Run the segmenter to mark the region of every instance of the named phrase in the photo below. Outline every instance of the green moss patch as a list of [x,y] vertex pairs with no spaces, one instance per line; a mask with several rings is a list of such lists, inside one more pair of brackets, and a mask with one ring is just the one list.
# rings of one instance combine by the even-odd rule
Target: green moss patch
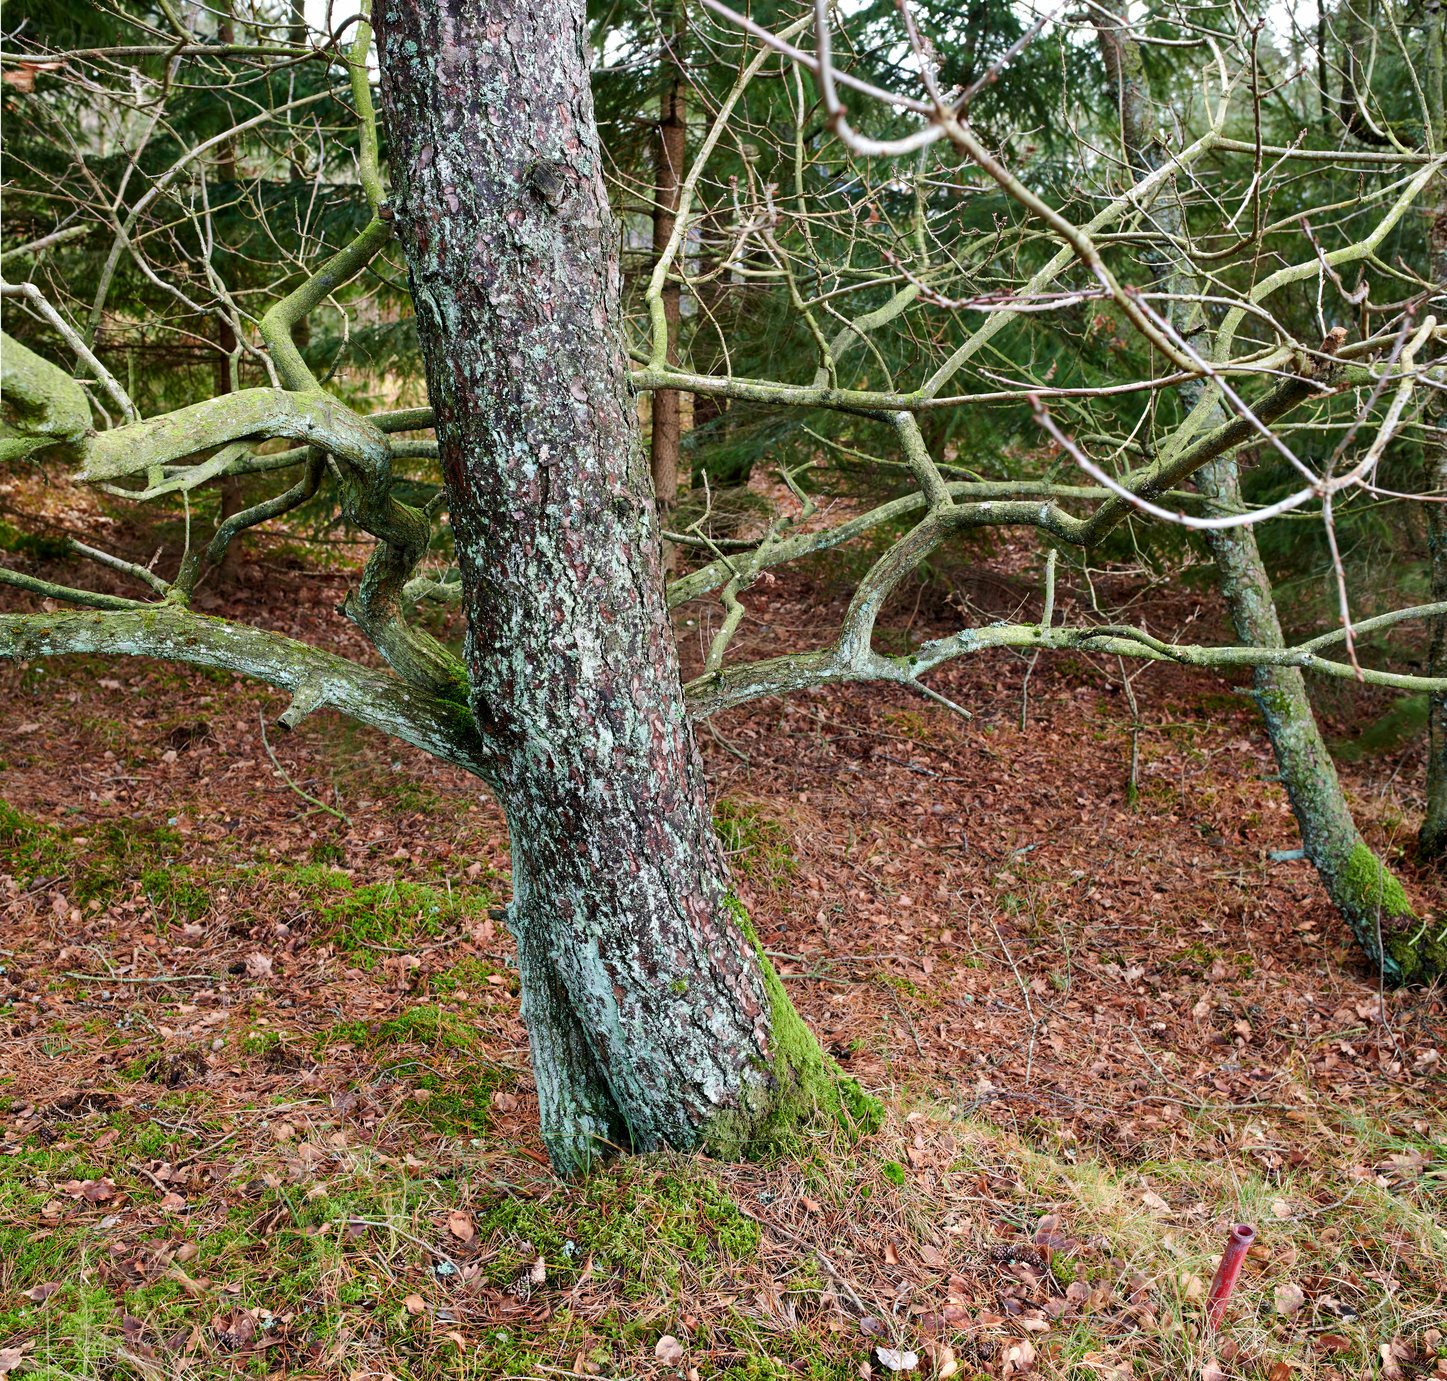
[[[183,840],[175,830],[140,820],[93,822],[67,830],[35,820],[0,800],[0,867],[27,887],[43,879],[55,879],[73,903],[84,905],[96,898],[107,900],[126,879],[140,873],[144,884],[170,900],[193,906],[199,892],[189,871],[175,868],[171,862],[179,857]],[[175,873],[177,881],[169,883],[166,875]]]
[[732,798],[725,798],[715,803],[714,824],[720,841],[731,860],[760,885],[776,890],[788,884],[798,873],[799,863],[790,846],[786,831],[778,821],[770,818],[748,803]]
[[343,951],[364,951],[370,946],[385,948],[406,947],[439,935],[445,928],[468,927],[482,919],[494,899],[490,893],[474,888],[440,888],[416,882],[391,881],[355,886],[344,872],[321,864],[289,870],[288,879],[315,908],[317,933],[328,937]]
[[318,1054],[341,1043],[381,1057],[379,1074],[405,1080],[415,1091],[415,1117],[441,1133],[474,1136],[487,1130],[492,1123],[492,1095],[515,1080],[514,1073],[482,1057],[480,1039],[462,1018],[433,1004],[420,1004],[395,1017],[372,1023],[353,1021],[337,1024],[317,1039]]
[[680,1158],[647,1156],[629,1159],[594,1175],[541,1204],[506,1192],[476,1217],[480,1236],[497,1255],[487,1268],[489,1278],[500,1287],[509,1284],[540,1254],[550,1275],[573,1282],[590,1256],[592,1273],[612,1276],[635,1298],[663,1283],[670,1289],[678,1285],[684,1271],[707,1274],[750,1259],[759,1248],[759,1228],[695,1162]]

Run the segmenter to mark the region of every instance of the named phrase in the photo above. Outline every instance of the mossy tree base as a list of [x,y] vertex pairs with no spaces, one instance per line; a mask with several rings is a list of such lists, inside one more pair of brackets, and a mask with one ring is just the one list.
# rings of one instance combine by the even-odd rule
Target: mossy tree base
[[1366,843],[1358,840],[1328,890],[1369,955],[1376,957],[1378,933],[1382,950],[1381,965],[1384,974],[1393,984],[1425,983],[1447,973],[1447,921],[1417,917],[1400,882],[1381,862]]
[[[562,1175],[583,1174],[613,1155],[664,1149],[702,1151],[716,1159],[751,1159],[791,1146],[809,1126],[836,1128],[853,1137],[872,1133],[882,1123],[882,1105],[839,1069],[800,1017],[758,941],[744,907],[729,894],[719,919],[720,926],[738,935],[767,1000],[766,1013],[753,1025],[757,1037],[730,1087],[686,1077],[699,1058],[697,1026],[676,1007],[672,1037],[640,1029],[604,1032],[597,1046],[585,1013],[570,997],[567,983],[526,920],[516,919],[523,1016],[528,1030],[543,1140],[555,1169]],[[673,1079],[654,1084],[646,1107],[638,1103],[639,1071],[674,1070]],[[682,1000],[687,993],[677,984],[672,996]]]
[[719,1159],[748,1159],[788,1143],[804,1125],[829,1122],[852,1134],[863,1135],[876,1131],[883,1121],[882,1105],[839,1069],[801,1018],[764,951],[742,903],[732,895],[728,899],[738,925],[751,945],[763,976],[771,1014],[770,1058],[738,1110],[721,1112],[711,1123],[702,1139],[704,1149]]
[[[1364,952],[1392,985],[1427,982],[1447,972],[1447,946],[1442,929],[1417,917],[1400,882],[1371,850],[1354,823],[1333,761],[1315,719],[1300,670],[1265,666],[1256,669],[1254,697],[1260,707],[1308,857],[1316,868],[1331,901],[1348,924]],[[1270,647],[1285,645],[1269,581],[1252,530],[1248,527],[1214,532],[1208,538],[1217,566],[1221,588],[1242,641]],[[1234,456],[1208,465],[1200,474],[1200,489],[1224,505],[1241,503],[1239,473]]]

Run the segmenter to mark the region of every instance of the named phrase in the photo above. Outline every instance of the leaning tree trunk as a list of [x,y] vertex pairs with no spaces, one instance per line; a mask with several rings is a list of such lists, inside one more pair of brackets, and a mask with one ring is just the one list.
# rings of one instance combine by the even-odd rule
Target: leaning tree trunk
[[[1330,897],[1369,956],[1379,963],[1386,978],[1395,982],[1422,980],[1447,971],[1447,943],[1415,914],[1401,884],[1369,847],[1353,822],[1335,767],[1312,712],[1302,672],[1296,668],[1260,667],[1255,670],[1253,694],[1261,710],[1309,860],[1314,864]],[[1275,648],[1285,645],[1268,577],[1250,526],[1208,533],[1221,587],[1239,638],[1252,645]],[[1230,455],[1209,463],[1197,476],[1198,488],[1224,510],[1241,508],[1237,459]]]
[[[1331,899],[1370,958],[1392,982],[1422,980],[1447,971],[1447,932],[1437,936],[1415,915],[1401,883],[1374,854],[1353,822],[1334,763],[1317,726],[1300,669],[1262,666],[1254,671],[1254,690],[1307,853]],[[1241,642],[1260,647],[1285,646],[1270,582],[1251,525],[1205,532],[1217,568],[1219,585]],[[1138,46],[1116,22],[1098,18],[1096,24],[1128,161],[1142,176],[1161,164],[1165,153],[1158,135],[1155,108],[1146,89]],[[1191,263],[1168,247],[1150,254],[1152,272],[1171,295],[1169,310],[1175,329],[1208,357],[1207,323],[1199,305],[1200,288]],[[1237,456],[1229,452],[1196,472],[1197,487],[1218,512],[1240,511],[1242,504]],[[1162,234],[1180,238],[1185,228],[1174,184],[1168,184],[1150,213]],[[1194,380],[1178,388],[1184,405],[1191,410],[1201,398],[1202,384]],[[1208,430],[1227,420],[1219,402],[1201,425]]]
[[606,199],[590,86],[583,0],[381,0],[376,15],[397,224],[408,263],[468,616],[466,655],[474,714],[486,742],[487,774],[507,813],[512,843],[513,929],[544,1138],[559,1170],[582,1169],[608,1150],[703,1146],[731,1155],[818,1107],[865,1109],[795,1013],[732,897],[712,823],[663,600],[659,533],[620,334],[620,237]]

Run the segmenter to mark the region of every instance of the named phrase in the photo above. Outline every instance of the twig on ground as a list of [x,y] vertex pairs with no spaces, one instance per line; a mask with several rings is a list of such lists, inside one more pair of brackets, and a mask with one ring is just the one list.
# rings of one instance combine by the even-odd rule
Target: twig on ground
[[917,1052],[922,1060],[925,1056],[912,1020],[904,1010],[900,1001],[897,989],[891,988],[891,992],[896,1009],[905,1023]]
[[713,722],[711,716],[707,722],[711,735],[717,743],[746,766],[751,766],[749,755],[726,740],[719,734]]
[[1027,1058],[1025,1081],[1026,1087],[1030,1086],[1033,1067],[1033,1055],[1040,1020],[1035,1015],[1028,988],[992,915],[990,921],[1002,949],[1021,990],[1027,1013],[1031,1021],[1031,1030]]
[[426,1241],[407,1232],[390,1223],[354,1217],[336,1219],[336,1225],[343,1227],[349,1224],[353,1224],[386,1230],[420,1247],[438,1260],[445,1262],[461,1277],[460,1269],[452,1258]]
[[92,983],[122,983],[145,984],[198,981],[213,982],[220,981],[215,974],[207,973],[148,977],[110,974],[89,974],[76,971],[64,971],[62,976]]
[[297,795],[314,806],[343,822],[350,828],[354,827],[350,817],[307,793],[282,768],[267,739],[264,720],[264,711],[259,711],[259,719],[262,742],[269,758],[278,774]]

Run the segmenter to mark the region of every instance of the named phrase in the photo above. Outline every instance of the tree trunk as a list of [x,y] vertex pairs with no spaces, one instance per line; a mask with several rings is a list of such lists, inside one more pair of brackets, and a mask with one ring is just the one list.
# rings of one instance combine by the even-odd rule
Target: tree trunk
[[1371,0],[1345,0],[1339,16],[1344,15],[1342,22],[1342,74],[1340,94],[1337,104],[1337,115],[1345,132],[1363,142],[1384,147],[1390,141],[1369,126],[1360,107],[1367,94],[1362,89],[1361,80],[1366,70],[1360,51],[1371,43],[1376,18]]
[[[1402,885],[1372,852],[1353,822],[1334,764],[1314,718],[1300,669],[1260,667],[1254,672],[1254,690],[1307,853],[1329,896],[1370,958],[1391,982],[1426,980],[1447,970],[1447,932],[1435,938],[1413,912]],[[1270,582],[1251,525],[1205,533],[1217,567],[1220,588],[1240,641],[1259,647],[1285,646]],[[1155,111],[1144,83],[1138,47],[1123,29],[1097,19],[1102,50],[1129,162],[1141,175],[1159,166],[1165,153],[1158,137]],[[1148,260],[1157,279],[1173,297],[1169,309],[1175,329],[1209,359],[1208,326],[1197,299],[1200,290],[1191,263],[1168,247],[1151,250]],[[1229,452],[1196,472],[1197,487],[1217,511],[1240,510],[1242,503],[1237,455]],[[1152,210],[1152,220],[1165,235],[1180,237],[1185,228],[1174,186],[1169,184]],[[1178,388],[1185,409],[1192,409],[1201,397],[1202,383],[1193,381]],[[1202,426],[1208,430],[1227,420],[1219,401]]]
[[[230,355],[236,350],[237,341],[230,324],[224,317],[218,317],[218,352],[214,374],[214,393],[219,397],[231,393]],[[241,478],[224,476],[217,484],[220,496],[217,527],[245,508]],[[222,585],[234,584],[239,574],[241,540],[239,534],[227,544],[216,572],[217,582]],[[238,176],[235,140],[226,138],[217,148],[216,176],[222,183],[234,183]],[[218,42],[227,46],[235,43],[234,14],[230,0],[223,0],[218,17]]]
[[[1429,692],[1426,804],[1418,841],[1419,857],[1439,868],[1447,863],[1447,692]],[[1427,429],[1424,447],[1424,488],[1428,492],[1447,499],[1447,409],[1436,389],[1430,391],[1422,416]],[[1443,41],[1441,4],[1433,2],[1427,6],[1427,97],[1431,114],[1435,147],[1440,149],[1447,132],[1447,111],[1444,107],[1443,82]],[[1432,602],[1447,601],[1447,502],[1424,503]],[[1447,283],[1447,177],[1436,180],[1436,214],[1429,229],[1429,264],[1433,282]],[[1429,622],[1428,674],[1435,677],[1447,675],[1447,617],[1435,616]]]
[[[674,0],[671,22],[667,27],[660,57],[663,76],[660,93],[659,134],[655,157],[655,180],[652,233],[655,259],[661,254],[675,230],[686,147],[686,108],[678,49],[683,37],[683,0]],[[660,389],[653,392],[651,406],[650,467],[660,520],[666,525],[677,501],[681,429],[681,396],[678,390]],[[663,286],[663,303],[668,335],[668,362],[677,364],[680,318],[680,284],[670,280]],[[665,568],[671,572],[676,561],[672,544],[665,544]]]
[[732,895],[712,824],[663,601],[658,525],[641,448],[620,323],[620,237],[607,203],[590,87],[582,1],[382,0],[376,15],[396,219],[408,263],[468,617],[467,660],[474,712],[485,741],[486,775],[507,812],[512,844],[514,934],[545,1142],[559,1171],[583,1169],[610,1150],[703,1146],[736,1155],[815,1109],[868,1111],[859,1093],[838,1075],[785,997]]
[[[236,148],[234,139],[225,139],[217,148],[217,177],[224,182],[233,182],[237,179]],[[218,16],[217,40],[219,44],[229,46],[235,44],[235,29],[232,5],[229,0],[223,0]],[[234,123],[228,107],[226,117],[229,123]]]
[[[1447,863],[1447,691],[1428,692],[1426,798],[1418,839],[1419,859],[1440,869]],[[1432,602],[1447,601],[1447,515],[1441,502],[1424,504]],[[1430,437],[1424,447],[1425,490],[1436,495],[1447,497],[1447,447],[1438,437]],[[1439,615],[1430,618],[1427,675],[1435,677],[1447,676],[1447,617]],[[1447,416],[1435,405],[1435,395],[1425,412],[1425,420],[1437,429],[1447,425]]]
[[[223,317],[218,319],[218,343],[220,353],[216,356],[214,387],[215,395],[219,397],[231,393],[231,356],[236,348],[236,338],[229,322]],[[225,476],[218,481],[219,501],[218,526],[245,508],[243,480],[238,476]],[[226,546],[217,569],[217,581],[224,585],[232,584],[238,579],[242,534],[237,533]]]
[[[1447,602],[1447,501],[1447,479],[1447,409],[1434,389],[1422,413],[1428,431],[1424,447],[1424,489],[1438,498],[1424,504],[1432,602]],[[1447,863],[1447,692],[1433,691],[1428,694],[1428,744],[1426,774],[1426,802],[1418,840],[1419,857],[1440,869]],[[1428,676],[1447,677],[1447,618],[1439,615],[1429,619]],[[1439,283],[1447,280],[1447,201],[1442,201],[1432,231],[1434,276]]]

